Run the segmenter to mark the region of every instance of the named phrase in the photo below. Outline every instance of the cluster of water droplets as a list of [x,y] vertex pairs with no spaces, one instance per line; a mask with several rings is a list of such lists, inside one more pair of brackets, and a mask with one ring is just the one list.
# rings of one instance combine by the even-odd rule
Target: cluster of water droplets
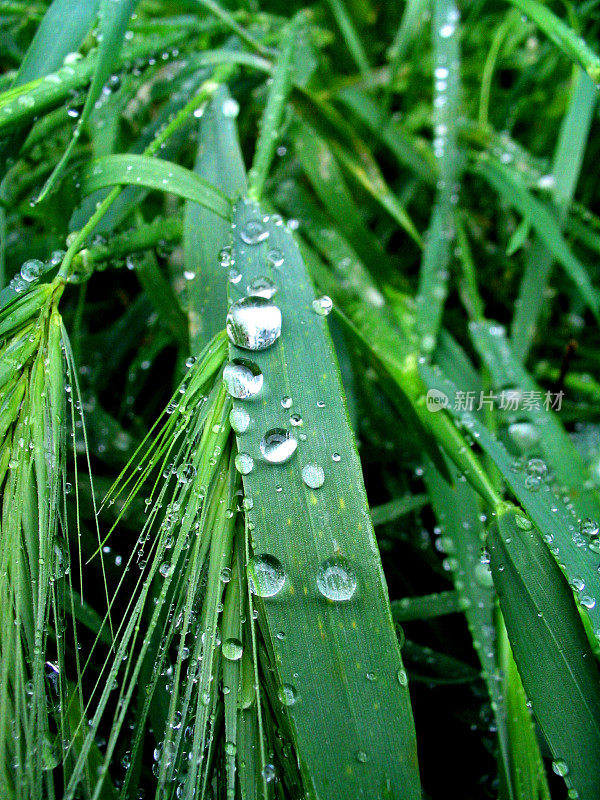
[[40,277],[47,271],[60,265],[65,255],[64,251],[55,250],[45,262],[39,259],[28,259],[21,265],[20,269],[9,282],[9,286],[18,294],[24,293],[39,281]]

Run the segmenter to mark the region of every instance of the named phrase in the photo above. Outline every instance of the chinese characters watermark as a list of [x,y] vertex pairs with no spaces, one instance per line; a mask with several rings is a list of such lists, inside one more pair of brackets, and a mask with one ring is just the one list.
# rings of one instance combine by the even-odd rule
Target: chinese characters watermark
[[450,397],[442,391],[437,389],[429,389],[426,398],[427,409],[431,412],[436,412],[442,409],[447,408],[457,411],[480,411],[484,409],[498,409],[504,411],[519,411],[526,412],[544,409],[548,411],[561,411],[564,394],[563,390],[558,392],[535,390],[521,390],[509,389],[498,392],[488,391],[467,391],[457,390],[452,401]]

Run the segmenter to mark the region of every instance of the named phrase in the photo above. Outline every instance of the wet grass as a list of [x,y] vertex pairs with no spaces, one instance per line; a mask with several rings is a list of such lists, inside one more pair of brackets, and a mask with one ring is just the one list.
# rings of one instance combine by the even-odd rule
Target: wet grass
[[594,2],[566,8],[530,0],[490,3],[410,0],[399,6],[358,0],[296,5],[222,5],[211,0],[0,2],[0,797],[18,800],[149,797],[218,800],[460,797],[507,800],[596,800],[600,794],[600,449],[598,359],[600,216],[597,182],[598,13]]

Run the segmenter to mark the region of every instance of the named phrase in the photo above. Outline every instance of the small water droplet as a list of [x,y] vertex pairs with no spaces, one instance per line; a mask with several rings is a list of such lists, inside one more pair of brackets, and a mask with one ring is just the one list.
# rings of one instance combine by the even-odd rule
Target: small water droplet
[[250,417],[246,409],[241,407],[234,407],[229,414],[229,420],[233,430],[236,434],[241,435],[247,431],[250,424]]
[[280,335],[282,322],[280,309],[267,299],[260,297],[246,297],[236,302],[231,306],[227,315],[226,324],[228,337],[233,344],[244,349],[256,351],[265,349],[273,345]]
[[356,758],[358,762],[363,763],[367,763],[368,759],[367,755],[364,751],[360,750],[356,752]]
[[293,404],[292,398],[286,395],[282,398],[281,402],[281,406],[285,409],[290,409]]
[[264,227],[263,223],[257,220],[249,220],[240,231],[240,236],[243,242],[248,245],[256,245],[266,240],[269,236],[269,231]]
[[280,428],[273,428],[266,433],[261,440],[260,445],[260,449],[266,461],[279,464],[287,462],[295,453],[297,446],[297,441],[288,430]]
[[402,668],[401,667],[398,671],[397,675],[397,679],[400,685],[403,686],[407,686],[408,684],[408,676],[406,670]]
[[284,258],[283,254],[280,250],[273,248],[268,251],[267,256],[267,260],[269,265],[276,268],[281,266],[284,262]]
[[273,281],[268,276],[260,276],[255,278],[248,284],[247,289],[248,295],[253,296],[257,296],[270,299],[276,294],[277,289]]
[[319,465],[313,463],[309,463],[304,466],[302,470],[302,478],[305,484],[310,488],[317,489],[322,487],[325,479],[324,469]]
[[342,557],[335,556],[326,560],[319,568],[317,575],[317,586],[322,595],[327,598],[334,601],[347,601],[351,599],[355,592],[357,585],[356,575],[348,562]]
[[532,524],[530,520],[526,517],[520,514],[515,514],[515,522],[520,529],[526,531],[532,529]]
[[172,566],[168,562],[164,562],[160,565],[159,570],[160,574],[164,577],[168,577],[171,574],[172,570]]
[[303,424],[303,420],[302,418],[299,414],[295,413],[290,416],[290,424],[295,427],[302,426]]
[[236,469],[243,475],[249,474],[252,470],[254,466],[254,462],[252,458],[249,454],[245,453],[238,453],[235,457],[234,461]]
[[255,396],[261,389],[263,385],[263,375],[259,367],[252,361],[248,359],[236,358],[226,364],[223,371],[223,381],[228,392],[232,397],[243,400]]
[[262,771],[262,776],[266,783],[271,783],[275,780],[276,776],[276,771],[274,765],[270,763],[266,763]]
[[331,312],[333,305],[331,298],[325,295],[323,295],[313,300],[312,306],[315,313],[316,313],[320,316],[327,316]]
[[286,706],[291,706],[295,703],[297,699],[296,692],[295,688],[290,684],[284,684],[279,688],[278,695],[279,699],[282,704]]
[[239,113],[239,103],[233,98],[228,98],[224,100],[221,109],[222,115],[228,118],[236,118]]
[[37,259],[31,259],[26,261],[25,261],[21,267],[20,272],[21,278],[28,283],[33,282],[38,279],[43,269],[43,262]]
[[224,658],[230,661],[237,661],[241,659],[243,652],[243,645],[237,638],[229,638],[224,641],[222,645],[222,651]]
[[283,588],[285,581],[285,573],[280,561],[270,554],[262,554],[251,558],[248,564],[247,572],[250,590],[252,593],[260,597],[271,597],[275,595]]
[[554,773],[562,777],[566,776],[569,771],[568,767],[565,761],[560,759],[552,762],[552,768]]

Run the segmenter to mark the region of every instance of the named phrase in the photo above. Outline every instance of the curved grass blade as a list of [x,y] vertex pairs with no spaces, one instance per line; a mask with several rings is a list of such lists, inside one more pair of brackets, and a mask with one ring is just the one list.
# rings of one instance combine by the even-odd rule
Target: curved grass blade
[[[226,298],[226,280],[222,279],[225,267],[218,264],[218,255],[228,235],[229,222],[210,210],[194,202],[187,202],[185,207],[184,230],[185,269],[194,276],[189,283],[189,323],[192,352],[196,353],[204,346],[222,329],[227,307]],[[219,88],[206,108],[200,121],[199,144],[194,171],[230,198],[246,192],[246,176],[234,118],[229,111],[235,104],[224,84]]]
[[182,198],[194,201],[207,208],[226,220],[231,216],[231,203],[221,191],[193,172],[179,165],[149,156],[128,154],[117,154],[97,159],[86,166],[81,176],[81,191],[85,194],[91,194],[96,191],[107,187],[127,185],[141,186],[160,191],[173,193]]
[[596,86],[600,85],[600,58],[585,41],[584,39],[558,17],[546,6],[536,0],[509,0],[509,2],[534,21],[543,31],[564,53],[570,59],[575,63],[580,65],[587,73]]
[[499,512],[497,521],[489,531],[492,572],[517,665],[535,715],[553,753],[555,771],[564,776],[568,786],[577,792],[580,800],[594,800],[600,792],[600,761],[590,755],[600,750],[600,686],[597,667],[569,589],[538,531],[513,507],[506,507]]
[[[234,209],[233,250],[237,268],[242,272],[241,288],[268,272],[277,287],[276,300],[283,317],[281,337],[272,348],[251,354],[266,380],[262,398],[247,403],[234,401],[236,410],[251,415],[247,432],[238,436],[238,449],[254,460],[252,469],[244,475],[244,489],[253,506],[248,510],[254,555],[278,559],[286,580],[275,596],[263,598],[259,609],[265,622],[263,633],[274,653],[279,680],[292,699],[288,706],[291,729],[305,779],[319,799],[345,796],[418,798],[420,794],[413,725],[408,692],[366,503],[359,462],[348,423],[338,371],[323,317],[313,311],[313,293],[301,257],[289,231],[273,217],[264,222],[259,207],[241,201]],[[290,413],[301,416],[296,451],[288,463],[268,463],[261,449],[262,438],[273,428],[290,431]],[[282,267],[268,268],[267,252],[276,250]],[[258,244],[246,244],[250,231],[260,232]],[[231,346],[231,356],[248,357],[247,351]],[[232,299],[237,300],[240,291],[231,286]],[[333,569],[337,588],[328,583]]]

